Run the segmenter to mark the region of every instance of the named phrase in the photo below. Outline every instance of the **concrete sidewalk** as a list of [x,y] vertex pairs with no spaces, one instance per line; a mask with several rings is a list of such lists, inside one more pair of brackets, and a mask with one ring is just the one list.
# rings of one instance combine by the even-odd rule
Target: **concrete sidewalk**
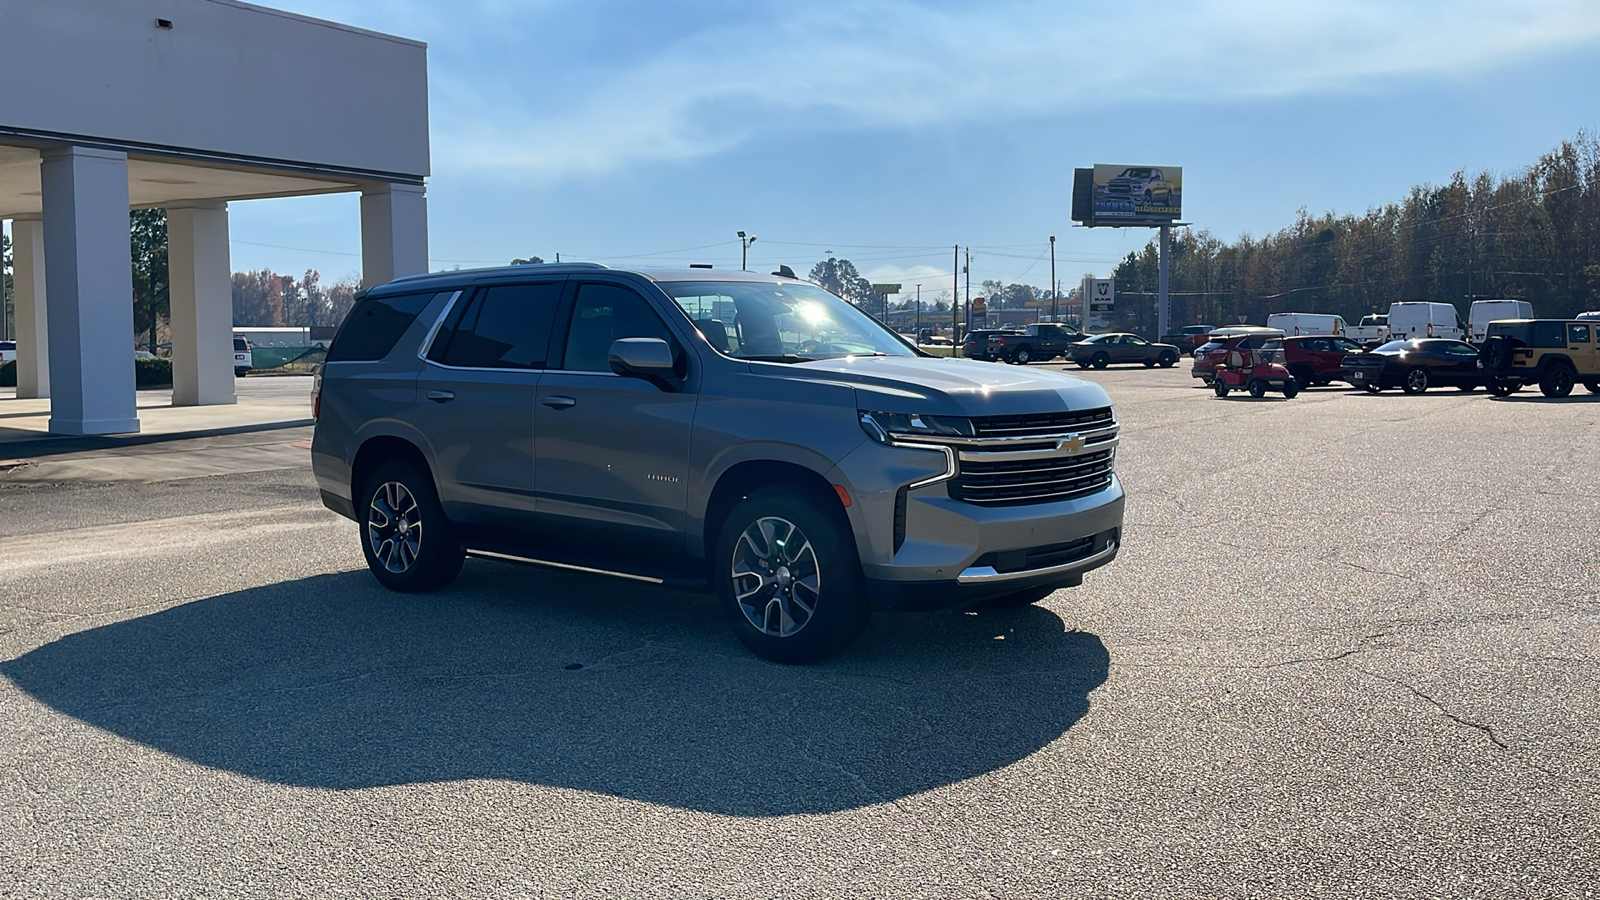
[[173,408],[170,390],[139,391],[138,404],[141,432],[123,435],[68,436],[48,434],[50,400],[14,399],[14,388],[0,388],[0,485],[81,482],[160,481],[306,466],[311,428],[309,375],[240,379],[237,405]]

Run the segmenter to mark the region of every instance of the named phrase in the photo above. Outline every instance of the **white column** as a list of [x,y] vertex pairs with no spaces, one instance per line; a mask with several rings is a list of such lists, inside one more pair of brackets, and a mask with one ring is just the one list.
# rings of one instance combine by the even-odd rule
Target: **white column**
[[13,218],[12,223],[13,261],[13,282],[17,351],[17,398],[45,398],[50,396],[44,241],[41,216]]
[[361,222],[364,288],[385,283],[399,276],[428,272],[427,214],[425,188],[419,185],[387,184],[363,189],[361,201]]
[[41,169],[49,347],[49,380],[53,399],[49,431],[64,434],[104,434],[138,432],[133,355],[133,318],[127,158],[125,153],[78,147],[57,147],[43,152]]
[[167,205],[167,225],[174,406],[219,405],[236,403],[233,361],[230,257],[227,204],[221,201],[177,203]]

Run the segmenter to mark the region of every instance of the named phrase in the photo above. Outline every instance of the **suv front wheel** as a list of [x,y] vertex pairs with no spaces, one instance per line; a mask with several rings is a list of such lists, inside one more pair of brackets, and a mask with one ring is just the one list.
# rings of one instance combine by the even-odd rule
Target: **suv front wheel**
[[358,510],[362,511],[362,549],[370,570],[380,583],[389,589],[407,593],[435,590],[453,581],[464,563],[464,552],[443,512],[429,473],[404,460],[389,460],[378,465],[368,477],[358,497]]
[[806,663],[829,657],[851,644],[864,629],[871,614],[860,565],[843,511],[823,511],[808,491],[782,484],[754,491],[736,505],[721,528],[714,559],[714,576],[719,598],[739,640],[756,655],[780,663]]

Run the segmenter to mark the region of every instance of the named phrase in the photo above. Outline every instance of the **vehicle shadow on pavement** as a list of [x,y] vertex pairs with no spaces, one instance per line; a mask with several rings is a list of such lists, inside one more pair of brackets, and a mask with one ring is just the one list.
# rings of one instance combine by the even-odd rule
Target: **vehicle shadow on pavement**
[[1107,680],[1109,654],[1096,635],[1067,630],[1059,616],[1038,605],[1004,613],[880,614],[854,651],[823,664],[795,668],[766,663],[743,652],[709,598],[503,564],[471,562],[454,588],[431,596],[384,592],[365,571],[318,576],[216,596],[66,636],[0,666],[1,673],[42,703],[100,729],[200,764],[286,785],[341,789],[466,779],[509,779],[718,813],[755,816],[829,812],[886,802],[996,770],[1048,746],[1088,712],[1088,694]]

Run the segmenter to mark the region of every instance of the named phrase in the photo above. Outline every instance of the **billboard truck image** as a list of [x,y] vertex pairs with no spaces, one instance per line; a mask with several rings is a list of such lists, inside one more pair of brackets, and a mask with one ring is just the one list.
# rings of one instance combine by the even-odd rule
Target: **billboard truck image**
[[1175,222],[1181,217],[1182,185],[1182,167],[1132,166],[1097,164],[1093,167],[1091,185],[1081,185],[1090,189],[1089,215],[1093,225],[1160,225]]

